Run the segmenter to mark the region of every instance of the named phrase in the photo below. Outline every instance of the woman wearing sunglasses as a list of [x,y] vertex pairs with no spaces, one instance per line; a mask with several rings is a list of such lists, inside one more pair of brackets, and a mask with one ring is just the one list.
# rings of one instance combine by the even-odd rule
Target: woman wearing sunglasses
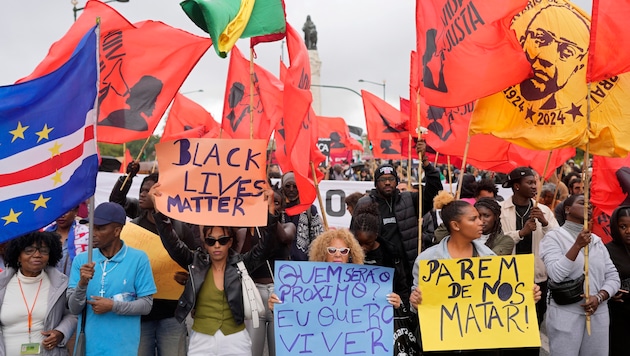
[[[352,233],[347,229],[340,229],[338,230],[329,230],[318,236],[311,244],[309,255],[309,261],[314,262],[349,263],[363,264],[365,256],[362,248]],[[390,293],[387,297],[388,302],[395,308],[399,308],[401,304],[401,299],[399,295],[395,293]],[[273,292],[268,300],[268,307],[273,310],[273,304],[280,302],[278,296]]]
[[[188,355],[251,355],[251,341],[244,324],[244,311],[241,281],[237,265],[238,261],[243,261],[248,271],[252,271],[261,266],[270,255],[276,244],[277,229],[282,228],[277,222],[272,190],[267,190],[264,195],[268,202],[269,212],[267,229],[261,229],[263,236],[262,241],[245,254],[234,253],[231,248],[234,243],[235,231],[232,227],[218,226],[204,226],[203,231],[203,246],[193,251],[188,248],[177,236],[168,217],[158,212],[154,213],[155,222],[162,242],[172,259],[189,271],[190,275],[174,315],[181,323],[191,311],[193,318],[192,330],[189,339]],[[155,196],[160,196],[159,188],[160,184],[156,183],[151,189],[150,195],[153,201]]]

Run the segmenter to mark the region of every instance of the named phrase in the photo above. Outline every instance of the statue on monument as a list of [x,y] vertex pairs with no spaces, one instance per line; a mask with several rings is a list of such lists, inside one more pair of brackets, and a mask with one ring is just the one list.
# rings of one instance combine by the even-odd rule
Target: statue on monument
[[317,50],[317,32],[315,24],[312,21],[310,15],[308,15],[305,23],[303,27],[304,35],[304,39],[306,46],[308,50]]

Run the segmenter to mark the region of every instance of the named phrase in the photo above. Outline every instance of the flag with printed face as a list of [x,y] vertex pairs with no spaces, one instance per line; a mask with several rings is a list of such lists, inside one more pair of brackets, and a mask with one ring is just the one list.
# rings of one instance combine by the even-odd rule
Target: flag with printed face
[[528,0],[471,0],[461,1],[439,0],[416,0],[416,19],[418,66],[420,90],[428,103],[445,107],[452,107],[465,104],[479,98],[495,93],[528,77],[531,70],[515,35],[509,26],[513,16],[525,8]]
[[401,159],[402,140],[408,138],[409,132],[408,126],[409,122],[408,117],[404,115],[397,109],[375,95],[364,90],[361,91],[366,120],[368,138],[372,143],[373,147],[372,149],[374,156],[378,158],[397,159]]
[[357,141],[350,136],[348,126],[343,118],[337,117],[331,117],[317,116],[318,132],[318,139],[327,139],[331,142],[329,146],[331,150],[336,152],[350,150],[362,150],[363,146]]
[[630,32],[627,27],[630,16],[630,1],[597,0],[593,0],[592,11],[592,19],[590,37],[587,72],[587,82],[595,82],[611,78],[619,74],[630,71],[630,47],[626,44],[630,43]]
[[210,39],[199,37],[157,21],[145,21],[135,24],[130,23],[111,7],[99,1],[89,0],[80,16],[64,37],[52,46],[47,56],[31,75],[22,80],[28,80],[44,75],[57,68],[70,54],[85,31],[93,26],[97,17],[102,19],[101,33],[98,137],[99,142],[114,143],[122,143],[145,138],[151,135],[173,98],[192,69],[211,44]]
[[[253,123],[253,138],[269,140],[272,132],[283,114],[282,104],[283,100],[283,84],[271,73],[258,65],[254,63],[253,106],[250,94],[252,90],[249,60],[244,58],[238,48],[234,47],[231,52],[226,87],[222,120],[221,125],[223,130],[229,137],[246,139],[250,138],[250,131]],[[250,116],[253,111],[253,122],[251,122]]]
[[214,119],[210,113],[205,110],[202,106],[178,92],[173,101],[160,142],[184,138],[199,138],[203,137],[212,138],[219,138],[220,126]]
[[605,156],[626,156],[630,148],[630,142],[627,138],[630,133],[630,111],[625,109],[630,102],[630,74],[625,74],[591,84],[591,110],[590,129],[587,131],[587,100],[586,67],[590,21],[585,13],[573,5],[563,0],[532,0],[529,7],[516,17],[512,25],[518,36],[534,71],[534,76],[491,96],[478,100],[470,127],[472,133],[489,133],[527,148],[545,150],[567,147],[582,147],[590,140],[590,153]]
[[96,113],[95,104],[97,93],[97,38],[94,27],[87,31],[65,63],[45,76],[13,85],[0,87],[0,172],[0,243],[44,227],[94,194],[98,164],[95,134]]

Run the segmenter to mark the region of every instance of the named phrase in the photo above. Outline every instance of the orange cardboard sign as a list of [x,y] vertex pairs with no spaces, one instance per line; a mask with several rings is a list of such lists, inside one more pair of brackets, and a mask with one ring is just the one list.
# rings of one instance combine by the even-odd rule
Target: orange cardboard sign
[[238,226],[264,226],[267,222],[267,212],[268,206],[264,199],[263,190],[267,188],[266,173],[266,150],[267,144],[265,140],[188,138],[156,144],[157,157],[160,167],[160,186],[161,197],[156,197],[156,206],[163,214],[178,220],[199,225]]

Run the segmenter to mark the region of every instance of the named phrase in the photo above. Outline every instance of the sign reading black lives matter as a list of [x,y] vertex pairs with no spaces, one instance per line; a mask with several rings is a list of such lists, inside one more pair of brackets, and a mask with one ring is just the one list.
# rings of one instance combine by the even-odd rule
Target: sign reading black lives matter
[[277,356],[310,354],[315,355],[374,355],[391,356],[393,352],[393,307],[387,302],[386,295],[392,292],[393,268],[363,265],[315,262],[276,261],[275,268],[275,292],[282,302],[274,305],[275,340]]
[[534,276],[534,256],[530,255],[499,256],[458,259],[426,260],[420,261],[419,274],[419,286],[423,296],[422,302],[418,309],[424,351],[483,349],[525,347],[540,347],[540,337],[533,296]]

